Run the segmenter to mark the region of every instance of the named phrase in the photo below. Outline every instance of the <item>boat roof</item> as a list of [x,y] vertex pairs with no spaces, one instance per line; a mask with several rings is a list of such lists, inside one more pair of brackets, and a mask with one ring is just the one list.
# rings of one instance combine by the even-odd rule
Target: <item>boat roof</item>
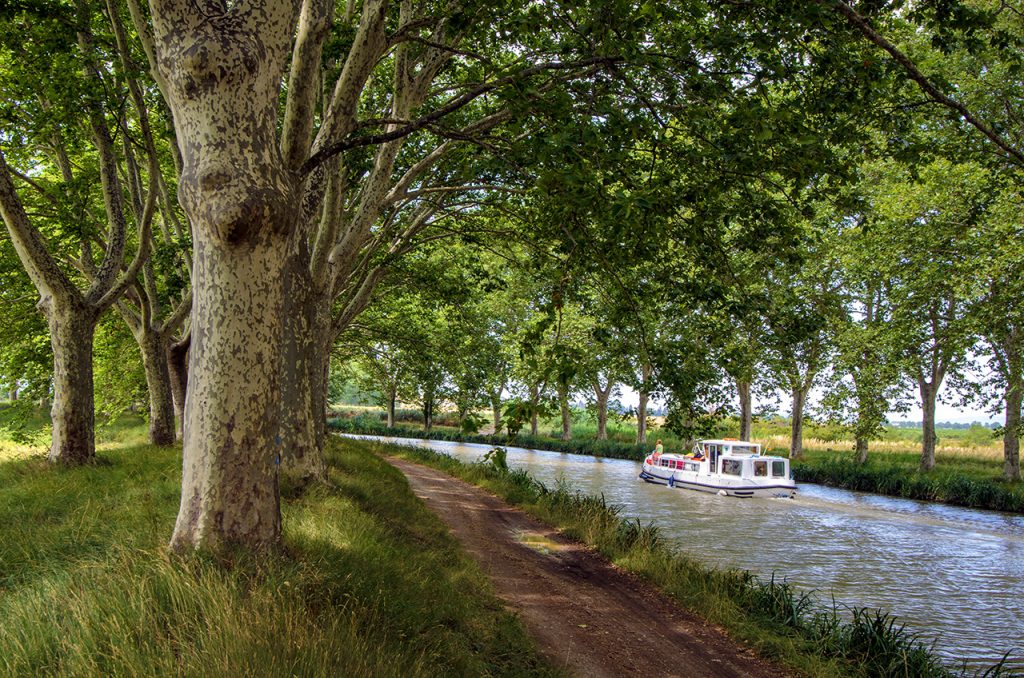
[[713,444],[739,446],[760,446],[760,443],[745,441],[722,439],[708,439],[706,440],[698,440],[696,444]]

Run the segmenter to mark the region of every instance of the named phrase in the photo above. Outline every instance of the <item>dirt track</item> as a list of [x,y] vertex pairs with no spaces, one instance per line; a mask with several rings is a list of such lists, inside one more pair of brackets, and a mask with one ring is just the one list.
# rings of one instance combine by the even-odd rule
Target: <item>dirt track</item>
[[415,494],[443,519],[458,539],[491,578],[500,597],[517,613],[551,663],[580,676],[679,676],[688,678],[702,676],[781,676],[786,672],[755,657],[705,621],[683,610],[655,590],[604,561],[594,553],[484,491],[438,471],[393,457],[389,461],[405,473]]

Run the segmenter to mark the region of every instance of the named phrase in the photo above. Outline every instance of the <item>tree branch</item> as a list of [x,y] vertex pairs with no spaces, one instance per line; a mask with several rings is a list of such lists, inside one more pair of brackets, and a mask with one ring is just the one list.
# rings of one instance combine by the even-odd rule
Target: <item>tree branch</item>
[[327,159],[345,151],[370,145],[376,145],[403,138],[428,126],[446,116],[462,108],[484,94],[544,72],[552,70],[566,70],[602,64],[608,65],[624,61],[617,57],[593,57],[575,62],[547,62],[527,68],[522,71],[479,86],[451,100],[439,108],[411,123],[389,132],[344,140],[325,147],[312,155],[302,166],[299,171],[303,177]]
[[918,84],[920,88],[934,100],[956,113],[1019,163],[1024,165],[1024,153],[1017,149],[975,115],[964,105],[941,92],[917,67],[911,59],[881,35],[870,25],[869,21],[843,0],[816,0],[823,4],[830,3],[836,12],[847,18],[850,24],[864,35],[867,39],[887,52],[901,65],[909,77]]

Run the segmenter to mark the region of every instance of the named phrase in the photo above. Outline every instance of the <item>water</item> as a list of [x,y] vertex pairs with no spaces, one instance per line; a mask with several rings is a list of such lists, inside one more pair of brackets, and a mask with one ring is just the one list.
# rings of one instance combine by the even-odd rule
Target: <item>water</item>
[[[509,466],[524,469],[551,488],[561,480],[586,494],[604,495],[608,502],[623,507],[623,516],[657,524],[662,535],[679,549],[715,566],[749,570],[763,577],[783,576],[803,590],[815,590],[824,602],[832,596],[842,605],[879,608],[893,613],[949,662],[965,659],[973,666],[992,665],[1011,649],[1015,665],[1024,666],[1024,516],[962,508],[835,489],[811,484],[799,484],[797,499],[739,499],[650,484],[637,480],[640,463],[509,447]],[[491,446],[435,441],[385,439],[394,442],[419,445],[468,461],[477,461]]]

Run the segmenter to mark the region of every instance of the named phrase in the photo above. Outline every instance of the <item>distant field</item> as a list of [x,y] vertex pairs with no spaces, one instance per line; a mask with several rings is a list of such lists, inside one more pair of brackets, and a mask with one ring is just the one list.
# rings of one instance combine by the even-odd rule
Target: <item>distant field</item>
[[[974,459],[988,461],[1000,461],[1003,455],[1001,439],[996,437],[991,429],[980,426],[964,429],[937,428],[937,460]],[[854,439],[848,432],[836,426],[807,423],[805,427],[804,447],[808,452],[854,452]],[[881,440],[871,440],[869,450],[870,455],[914,455],[919,453],[922,434],[921,429],[893,428],[886,429]],[[786,420],[755,421],[753,439],[775,452],[783,452],[790,447],[789,424]],[[636,434],[636,419],[610,415],[608,425],[609,438],[623,443],[634,443]],[[664,418],[653,418],[653,426],[649,429],[648,438],[652,445],[660,437],[668,450],[682,449],[684,443],[675,434],[660,428]],[[589,413],[576,411],[573,421],[573,437],[579,439],[593,438],[596,434],[596,419]],[[539,433],[558,438],[561,434],[561,421],[558,416],[540,419]],[[383,416],[383,409],[373,406],[345,406],[334,408],[340,413]],[[723,437],[738,437],[739,428],[737,419],[725,419],[716,435]],[[396,413],[399,420],[410,425],[420,421],[417,410],[405,408]],[[456,425],[443,413],[436,417],[436,426]],[[480,411],[479,415],[489,423],[491,419],[490,412]]]

